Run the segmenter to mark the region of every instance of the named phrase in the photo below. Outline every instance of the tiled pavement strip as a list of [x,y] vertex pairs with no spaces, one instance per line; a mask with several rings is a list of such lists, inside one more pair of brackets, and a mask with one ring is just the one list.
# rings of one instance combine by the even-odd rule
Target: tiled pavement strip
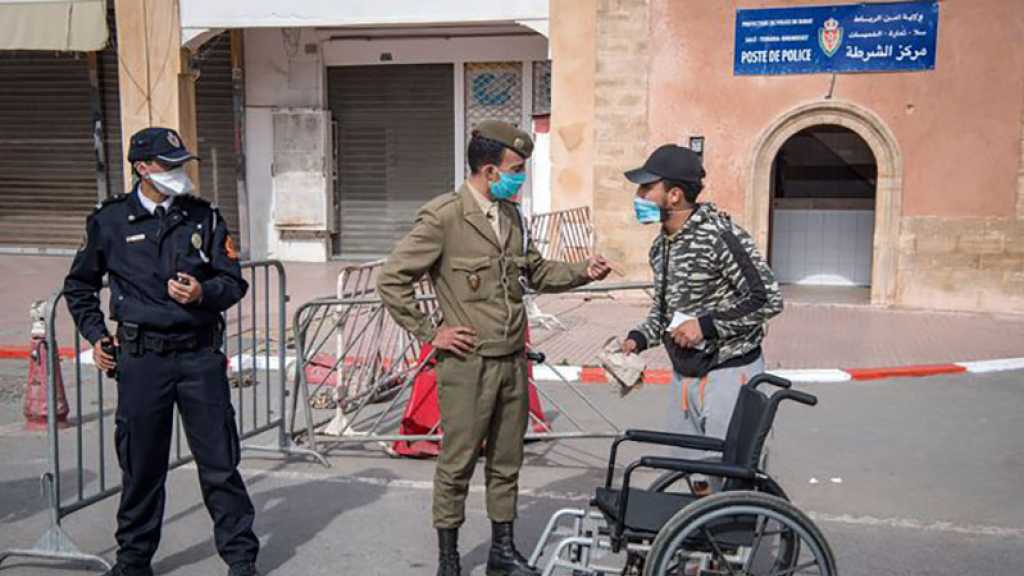
[[[853,292],[832,292],[786,287],[786,310],[771,322],[765,346],[766,363],[770,369],[825,369],[904,366],[1019,357],[1024,356],[1024,314],[993,315],[877,308],[865,305],[820,303],[822,293],[831,300],[858,301]],[[550,364],[595,365],[597,354],[608,337],[623,336],[646,316],[650,303],[647,295],[638,290],[601,295],[543,295],[536,300],[542,312],[556,316],[566,330],[536,328],[531,335],[536,348],[546,353]],[[1,255],[0,264],[0,347],[28,346],[28,308],[31,301],[46,295],[59,285],[71,259],[64,257],[45,257]],[[317,264],[287,264],[290,311],[313,297],[334,295],[340,262]],[[646,352],[650,369],[669,369],[668,359],[660,349]],[[67,314],[58,334],[68,334]]]

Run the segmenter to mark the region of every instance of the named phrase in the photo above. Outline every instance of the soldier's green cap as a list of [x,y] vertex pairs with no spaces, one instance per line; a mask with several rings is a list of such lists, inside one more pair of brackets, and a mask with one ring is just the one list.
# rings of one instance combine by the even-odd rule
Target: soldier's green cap
[[478,124],[472,132],[472,136],[478,136],[499,142],[526,159],[531,156],[534,144],[529,134],[508,123],[494,120],[487,120]]

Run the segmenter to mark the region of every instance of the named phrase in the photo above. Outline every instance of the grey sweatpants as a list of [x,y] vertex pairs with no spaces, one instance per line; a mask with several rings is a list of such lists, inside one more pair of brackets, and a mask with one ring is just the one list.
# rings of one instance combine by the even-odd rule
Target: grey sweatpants
[[[763,356],[753,362],[742,366],[713,370],[702,378],[685,377],[675,372],[672,383],[672,400],[669,405],[667,430],[676,433],[707,436],[724,439],[737,399],[740,387],[756,375],[764,371]],[[720,458],[720,454],[688,449],[672,449],[672,456],[689,459],[705,459],[716,460]],[[719,490],[723,481],[719,478],[709,478],[709,483],[713,490]]]

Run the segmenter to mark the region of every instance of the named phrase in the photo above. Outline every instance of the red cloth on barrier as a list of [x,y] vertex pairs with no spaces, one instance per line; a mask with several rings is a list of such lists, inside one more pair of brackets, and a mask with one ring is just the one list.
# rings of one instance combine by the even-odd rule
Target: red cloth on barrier
[[[403,435],[424,435],[432,433],[442,433],[439,422],[440,414],[437,396],[437,383],[434,368],[436,361],[432,359],[416,377],[413,384],[413,390],[403,416],[399,433]],[[430,441],[395,441],[391,447],[396,454],[409,457],[435,457],[439,454],[440,446],[438,442]],[[549,430],[541,404],[533,380],[532,365],[528,365],[528,386],[530,409],[535,433]],[[422,346],[419,362],[423,361],[430,353],[432,348],[428,342]]]

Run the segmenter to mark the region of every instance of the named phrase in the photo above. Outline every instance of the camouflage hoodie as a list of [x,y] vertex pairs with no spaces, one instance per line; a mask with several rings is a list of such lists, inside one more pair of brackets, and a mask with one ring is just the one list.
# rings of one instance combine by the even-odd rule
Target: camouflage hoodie
[[747,232],[733,222],[729,216],[709,203],[700,203],[677,234],[668,237],[662,230],[653,243],[648,257],[654,274],[654,299],[647,319],[628,335],[643,349],[656,345],[664,338],[675,311],[698,319],[706,341],[694,348],[681,349],[669,340],[668,349],[674,368],[685,376],[700,376],[715,368],[745,364],[758,356],[768,320],[783,310],[782,296],[774,275]]

